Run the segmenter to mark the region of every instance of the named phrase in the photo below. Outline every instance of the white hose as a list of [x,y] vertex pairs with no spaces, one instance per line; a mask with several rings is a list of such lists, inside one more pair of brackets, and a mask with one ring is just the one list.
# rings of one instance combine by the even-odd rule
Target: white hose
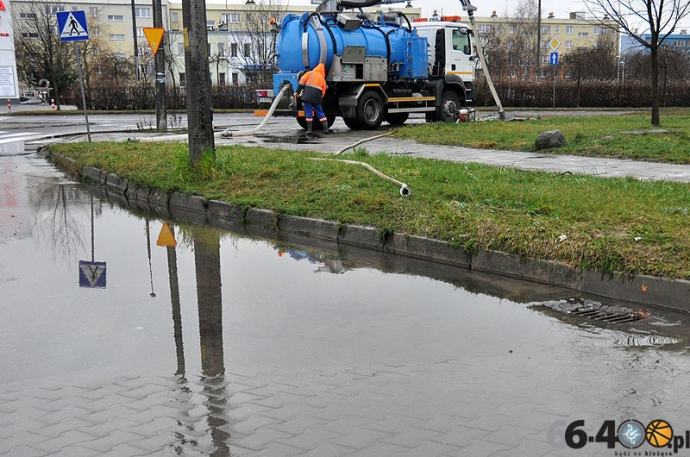
[[[258,126],[253,129],[235,132],[231,132],[226,129],[222,132],[213,133],[215,138],[228,138],[238,136],[247,136],[255,134],[264,127],[273,115],[286,91],[290,89],[290,85],[285,85],[278,95],[275,99],[263,121]],[[181,134],[162,136],[129,138],[128,141],[149,142],[186,142],[188,139],[188,133]]]
[[406,184],[387,175],[386,175],[369,164],[364,162],[349,160],[336,159],[322,158],[311,158],[311,160],[317,160],[326,161],[333,160],[344,163],[356,165],[360,165],[366,168],[373,173],[382,178],[390,181],[400,186],[400,196],[409,196],[411,192],[409,188]]
[[250,136],[255,134],[262,129],[273,115],[277,108],[279,103],[287,90],[291,88],[290,84],[286,84],[281,90],[278,95],[275,99],[263,121],[256,127],[252,129],[248,130],[233,132],[226,130],[220,133],[220,137],[227,138],[242,136]]

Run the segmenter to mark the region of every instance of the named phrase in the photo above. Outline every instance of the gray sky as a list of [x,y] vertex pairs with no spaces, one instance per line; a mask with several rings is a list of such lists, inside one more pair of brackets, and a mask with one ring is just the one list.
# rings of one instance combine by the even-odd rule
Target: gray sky
[[[413,0],[412,5],[422,9],[422,15],[431,17],[434,9],[439,10],[439,15],[442,11],[444,15],[460,15],[464,18],[467,14],[462,10],[461,3],[457,0]],[[489,17],[494,9],[500,17],[505,15],[507,9],[508,15],[512,15],[518,2],[514,0],[475,0],[471,3],[478,8],[475,15],[479,17]],[[549,12],[554,12],[557,18],[568,18],[570,12],[579,11],[584,11],[583,6],[579,1],[573,2],[565,2],[561,0],[542,0],[542,8],[543,16],[547,16]],[[289,0],[290,5],[311,5],[311,0]]]

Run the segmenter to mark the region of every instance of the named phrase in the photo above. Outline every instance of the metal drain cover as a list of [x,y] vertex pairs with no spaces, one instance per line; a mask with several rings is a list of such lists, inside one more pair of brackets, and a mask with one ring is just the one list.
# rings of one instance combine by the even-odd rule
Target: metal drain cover
[[587,299],[583,302],[577,302],[562,300],[539,303],[542,305],[554,310],[562,313],[615,324],[622,323],[631,322],[647,318],[650,313],[644,309],[636,310],[622,306],[611,306]]

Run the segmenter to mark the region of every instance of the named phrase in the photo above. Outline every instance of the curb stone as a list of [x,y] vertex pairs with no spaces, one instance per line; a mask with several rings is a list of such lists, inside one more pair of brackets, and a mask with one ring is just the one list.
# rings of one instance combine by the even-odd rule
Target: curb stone
[[[282,215],[269,209],[247,208],[215,200],[209,201],[199,196],[187,196],[177,193],[167,193],[157,189],[148,192],[139,187],[135,199],[128,199],[126,191],[119,200],[123,206],[153,214],[162,218],[171,218],[200,225],[210,225],[221,229],[246,232],[248,226],[258,230],[252,230],[253,235],[271,239],[290,238],[281,236],[281,232],[310,237],[343,245],[367,249],[448,264],[482,272],[501,275],[548,285],[558,286],[610,299],[623,300],[637,304],[690,312],[690,281],[639,275],[627,275],[622,273],[606,274],[595,271],[583,271],[563,263],[537,259],[531,259],[496,251],[485,251],[471,254],[442,241],[396,233],[387,234],[382,241],[378,228],[339,224],[335,222],[305,217]],[[72,160],[64,156],[55,154],[48,157],[53,163],[76,178],[101,188],[98,194],[107,196],[106,173],[92,167],[82,167],[81,171],[76,170]]]

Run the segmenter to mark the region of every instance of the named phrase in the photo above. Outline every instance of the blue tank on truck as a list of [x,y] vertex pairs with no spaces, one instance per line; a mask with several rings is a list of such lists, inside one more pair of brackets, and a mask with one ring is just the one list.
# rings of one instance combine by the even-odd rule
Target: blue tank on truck
[[[346,30],[337,21],[337,16],[327,16],[321,17],[316,13],[306,13],[302,15],[288,14],[283,18],[276,44],[277,63],[280,72],[274,75],[274,92],[278,93],[282,84],[287,80],[296,87],[298,73],[315,67],[325,54],[325,68],[330,68],[335,54],[340,54],[348,47],[364,49],[366,56],[378,56],[387,58],[392,77],[415,79],[428,79],[427,39],[417,36],[416,31],[394,25],[363,24],[354,30]],[[321,27],[326,39],[320,39],[314,24],[315,17]],[[307,58],[303,50],[302,43],[307,40]],[[320,48],[325,44],[325,49]]]

